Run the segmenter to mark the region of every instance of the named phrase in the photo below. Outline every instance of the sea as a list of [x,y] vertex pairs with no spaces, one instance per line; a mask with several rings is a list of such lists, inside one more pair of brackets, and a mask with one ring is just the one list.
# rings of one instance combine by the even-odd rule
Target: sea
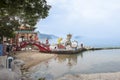
[[[104,48],[108,47],[106,48],[113,47],[120,47],[120,39],[118,38],[99,38],[85,37],[82,37],[78,38],[72,38],[71,41],[77,41],[79,46],[81,43],[85,45],[83,46],[92,47],[99,48],[103,48],[106,47]],[[53,44],[57,44],[57,42],[58,38],[52,38],[54,39],[49,39],[49,43],[52,45]],[[61,43],[65,43],[66,39],[67,38],[63,38],[63,41],[62,39]],[[41,42],[45,43],[46,40],[44,39],[40,39]]]
[[[41,63],[33,67],[31,70],[33,73],[32,72],[31,76],[34,80],[38,80],[40,78],[45,77],[45,80],[56,80],[56,79],[64,76],[65,75],[70,74],[74,75],[75,74],[86,74],[103,73],[120,72],[120,49],[110,49],[108,50],[102,50],[86,51],[81,53],[75,54],[69,55],[71,54],[57,54],[57,57],[51,59],[47,61]],[[77,40],[79,44],[83,43],[85,46],[98,47],[120,47],[120,40],[118,39],[99,39],[85,38],[82,38],[78,39],[71,39],[74,40],[72,41]],[[57,43],[57,39],[52,39],[54,40],[50,40],[51,44],[53,44]]]

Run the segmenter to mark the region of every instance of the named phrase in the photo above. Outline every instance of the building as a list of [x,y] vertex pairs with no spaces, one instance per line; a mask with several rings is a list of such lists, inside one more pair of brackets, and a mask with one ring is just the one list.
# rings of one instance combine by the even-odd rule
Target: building
[[15,32],[16,33],[15,37],[16,38],[11,41],[17,45],[19,45],[20,42],[27,41],[37,41],[38,40],[37,33],[38,32],[34,32],[35,28],[28,27],[24,26],[20,26]]

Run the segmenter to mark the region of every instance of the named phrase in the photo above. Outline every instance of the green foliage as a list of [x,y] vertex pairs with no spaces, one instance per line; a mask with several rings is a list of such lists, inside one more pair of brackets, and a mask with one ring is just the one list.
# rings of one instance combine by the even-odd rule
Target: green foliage
[[48,6],[46,0],[1,0],[0,3],[0,36],[11,37],[13,37],[14,33],[13,35],[14,32],[21,24],[28,25],[31,27],[35,26],[35,25],[39,19],[43,19],[47,17],[49,12],[49,10],[51,7],[49,4]]

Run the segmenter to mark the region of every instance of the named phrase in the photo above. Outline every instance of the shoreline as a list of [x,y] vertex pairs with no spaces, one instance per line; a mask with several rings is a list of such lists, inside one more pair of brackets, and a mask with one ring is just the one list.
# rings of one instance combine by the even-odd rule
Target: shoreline
[[34,51],[30,50],[31,51],[21,51],[15,52],[17,53],[13,56],[16,57],[18,59],[19,59],[25,62],[25,64],[22,68],[21,70],[22,74],[22,79],[24,80],[35,80],[33,79],[32,79],[31,74],[32,73],[31,70],[33,67],[41,63],[42,62],[46,61],[57,56],[56,54],[50,54],[42,53],[38,51]]
[[[31,79],[30,74],[28,74],[32,72],[29,70],[38,64],[45,61],[57,56],[58,55],[54,54],[49,53],[51,54],[47,53],[49,54],[38,52],[40,51],[22,51],[20,52],[16,52],[18,53],[14,56],[17,57],[17,58],[22,60],[25,61],[24,71],[23,76],[25,76],[25,78],[27,74],[27,78],[26,80],[32,80],[34,79]],[[120,75],[119,77],[120,73],[120,72],[111,72],[113,73],[109,72],[107,73],[100,73],[86,74],[79,74],[79,73],[74,75],[72,74],[67,74],[59,78],[55,79],[56,80],[120,80]]]
[[23,67],[26,69],[28,69],[32,67],[37,65],[38,64],[42,62],[50,59],[57,56],[58,55],[53,54],[49,54],[48,52],[48,54],[39,52],[40,51],[25,51],[23,52],[22,50],[21,52],[17,52],[17,54],[15,56],[16,58],[24,61],[25,63],[25,65]]

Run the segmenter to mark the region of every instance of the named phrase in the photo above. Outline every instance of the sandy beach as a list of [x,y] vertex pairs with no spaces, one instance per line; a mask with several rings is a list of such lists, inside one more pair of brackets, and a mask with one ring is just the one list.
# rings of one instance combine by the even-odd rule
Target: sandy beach
[[41,53],[38,51],[33,51],[29,50],[31,51],[24,51],[18,52],[15,56],[15,57],[24,61],[25,63],[24,68],[28,69],[38,64],[43,61],[50,59],[53,57],[57,57],[56,56],[55,54],[49,54]]

